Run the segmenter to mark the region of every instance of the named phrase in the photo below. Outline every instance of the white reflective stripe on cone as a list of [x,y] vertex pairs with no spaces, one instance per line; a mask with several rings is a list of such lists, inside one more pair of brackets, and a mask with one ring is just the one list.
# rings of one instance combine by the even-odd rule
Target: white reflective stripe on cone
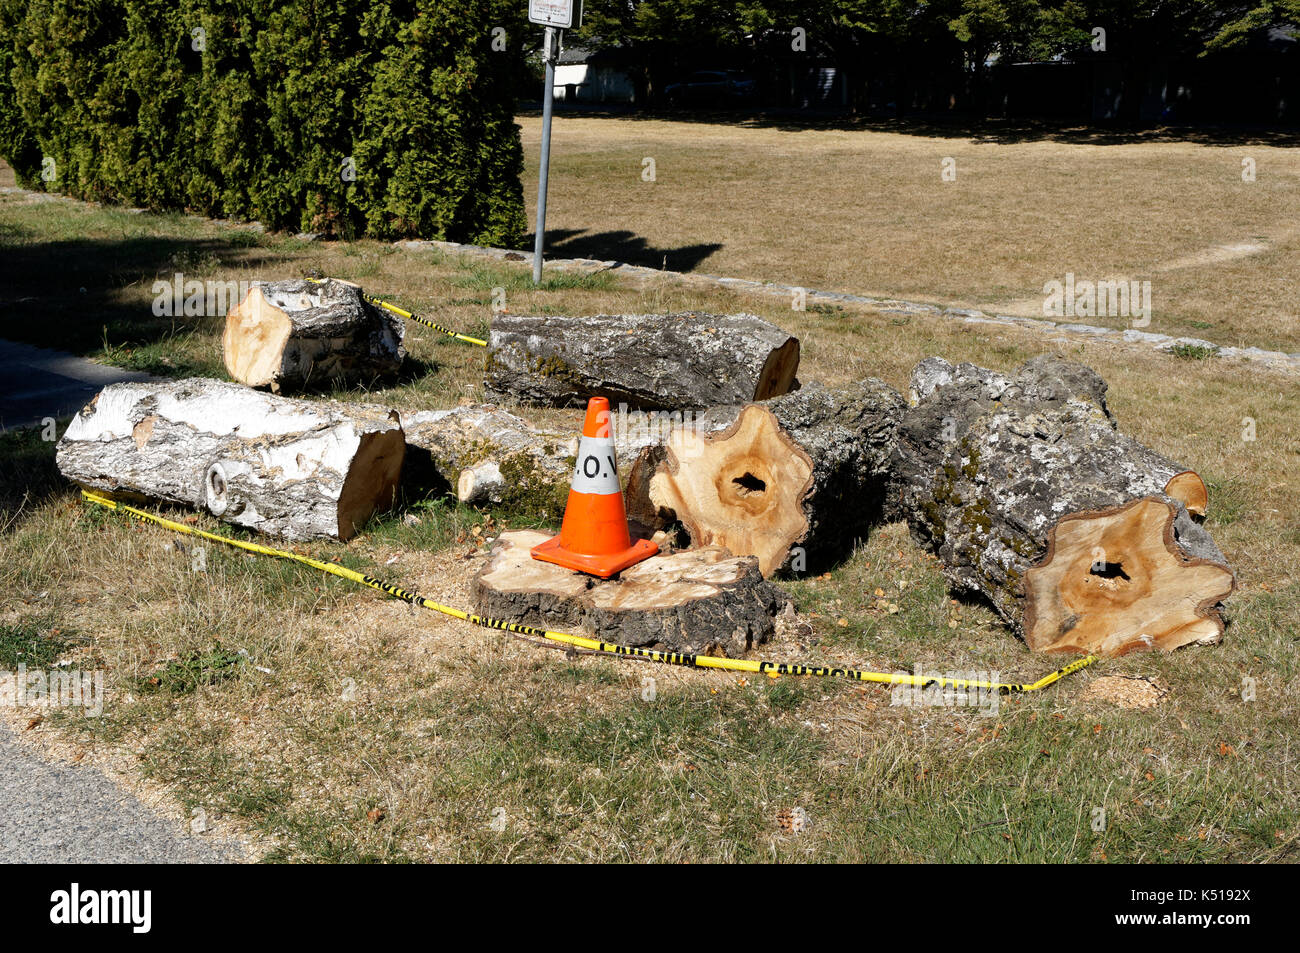
[[606,495],[621,492],[617,471],[614,441],[608,437],[591,437],[583,435],[580,440],[571,490],[578,493],[597,495]]

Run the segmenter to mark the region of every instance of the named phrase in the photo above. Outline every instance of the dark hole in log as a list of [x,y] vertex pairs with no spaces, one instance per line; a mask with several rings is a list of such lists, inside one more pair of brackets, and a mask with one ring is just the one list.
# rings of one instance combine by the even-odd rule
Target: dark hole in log
[[1121,563],[1117,562],[1094,562],[1090,569],[1090,573],[1095,576],[1108,579],[1121,579],[1127,581],[1131,580],[1123,568]]
[[737,485],[740,495],[746,495],[757,492],[760,493],[766,491],[766,483],[752,474],[747,472],[741,476],[733,479],[732,483]]

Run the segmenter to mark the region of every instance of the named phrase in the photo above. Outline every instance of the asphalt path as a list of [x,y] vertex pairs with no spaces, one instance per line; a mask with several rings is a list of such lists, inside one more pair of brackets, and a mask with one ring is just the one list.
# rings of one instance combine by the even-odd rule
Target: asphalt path
[[[154,813],[96,768],[50,763],[17,741],[10,729],[0,726],[0,863],[208,863],[235,860],[199,835],[191,835],[181,823]],[[71,354],[0,340],[0,430],[39,425],[48,417],[64,417],[76,412],[105,385],[119,381],[148,380],[149,375],[96,364]]]
[[92,863],[115,864],[156,863],[219,863],[239,860],[199,835],[189,834],[182,823],[156,814],[96,768],[47,762],[15,739],[11,729],[0,727],[0,863]]

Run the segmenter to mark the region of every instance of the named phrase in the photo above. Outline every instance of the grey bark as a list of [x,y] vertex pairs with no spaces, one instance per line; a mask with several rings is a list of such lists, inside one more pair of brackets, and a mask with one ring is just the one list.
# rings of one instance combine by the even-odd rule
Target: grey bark
[[365,384],[397,374],[405,358],[403,319],[366,301],[359,287],[333,278],[317,282],[301,279],[254,283],[246,299],[228,315],[223,345],[227,370],[233,378],[254,387],[268,386],[274,391]]
[[751,314],[717,315],[687,312],[675,314],[615,315],[569,317],[497,315],[492,324],[485,382],[489,391],[529,403],[551,406],[581,406],[592,396],[603,396],[639,409],[690,409],[741,403],[777,396],[795,388],[800,341],[786,332]]
[[66,477],[90,489],[201,508],[224,521],[293,540],[350,538],[372,513],[392,505],[406,446],[396,414],[334,402],[317,402],[279,397],[228,382],[197,378],[173,382],[111,384],[74,418],[56,449],[57,466]]
[[1088,367],[1047,355],[1028,362],[1010,376],[968,364],[953,366],[937,357],[922,362],[913,370],[910,393],[913,405],[903,415],[897,431],[891,503],[907,521],[916,540],[939,555],[948,581],[957,589],[982,594],[1017,631],[1022,624],[1024,573],[1045,556],[1049,531],[1066,515],[1104,511],[1149,495],[1165,500],[1176,510],[1175,542],[1186,556],[1224,564],[1225,559],[1204,527],[1190,517],[1182,503],[1165,495],[1164,488],[1173,476],[1188,469],[1121,432],[1105,401],[1107,383]]
[[882,520],[897,429],[905,404],[899,392],[878,379],[869,378],[842,388],[810,387],[767,403],[783,430],[813,461],[811,484],[802,504],[808,520],[808,533],[796,543],[807,550],[810,572],[847,556],[855,542],[865,536],[869,528]]

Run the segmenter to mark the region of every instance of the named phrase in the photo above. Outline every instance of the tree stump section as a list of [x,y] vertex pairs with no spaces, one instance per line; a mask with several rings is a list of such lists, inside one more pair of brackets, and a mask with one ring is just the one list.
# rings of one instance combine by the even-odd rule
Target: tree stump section
[[1088,367],[1049,356],[1030,360],[1012,377],[971,365],[953,366],[933,357],[912,372],[911,401],[898,429],[894,498],[917,540],[936,552],[953,587],[983,595],[1035,651],[1120,655],[1147,647],[1170,650],[1186,644],[1218,642],[1225,628],[1216,606],[1235,589],[1234,575],[1206,530],[1194,517],[1205,513],[1208,495],[1199,476],[1121,432],[1105,401],[1106,382]]
[[774,632],[775,616],[788,599],[780,589],[764,580],[753,557],[735,557],[715,546],[681,551],[648,559],[605,581],[532,559],[530,549],[549,538],[549,534],[522,530],[503,533],[493,546],[487,563],[472,582],[471,593],[478,614],[541,627],[579,629],[596,639],[636,647],[655,647],[670,651],[736,657],[767,641]]
[[782,395],[795,388],[800,349],[799,339],[751,314],[717,315],[687,312],[675,314],[573,317],[497,315],[491,326],[485,383],[489,391],[528,403],[562,407],[584,405],[591,396],[601,396],[636,409],[691,409],[743,403]]
[[392,506],[401,471],[406,443],[396,414],[332,402],[316,402],[278,397],[231,383],[199,378],[175,382],[115,384],[105,388],[73,420],[57,447],[56,462],[63,475],[88,489],[201,508],[224,521],[292,540],[327,538],[347,541],[376,512]]
[[905,406],[900,394],[879,380],[869,379],[835,390],[813,383],[794,393],[764,403],[712,411],[668,434],[662,444],[642,450],[628,479],[630,514],[655,529],[678,519],[696,546],[719,545],[738,555],[756,555],[764,577],[786,567],[796,571],[813,571],[847,555],[869,527],[880,519],[887,490],[895,429]]
[[223,339],[225,366],[233,379],[253,387],[268,387],[275,392],[367,383],[396,375],[405,359],[404,328],[401,319],[366,302],[359,287],[333,278],[318,282],[299,280],[254,283],[244,300],[228,314]]

